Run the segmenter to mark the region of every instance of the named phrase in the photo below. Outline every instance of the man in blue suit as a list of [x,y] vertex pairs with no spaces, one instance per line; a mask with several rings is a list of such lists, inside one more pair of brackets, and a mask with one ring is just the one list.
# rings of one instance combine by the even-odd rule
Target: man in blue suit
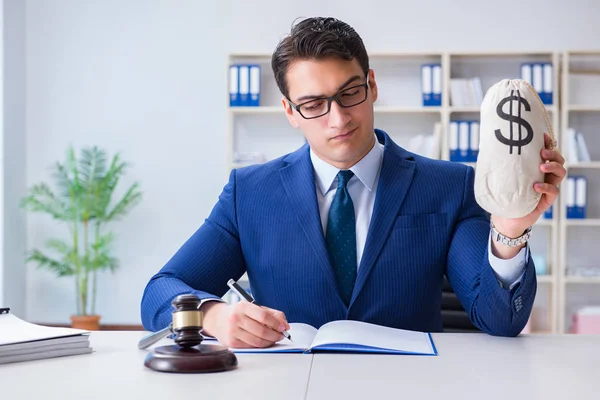
[[[536,291],[535,271],[527,243],[530,228],[558,196],[558,186],[565,175],[564,160],[557,151],[546,149],[541,154],[546,163],[540,166],[546,177],[535,189],[543,195],[536,210],[524,218],[508,219],[487,215],[474,199],[474,169],[463,164],[433,160],[411,153],[396,145],[387,133],[374,128],[373,105],[378,95],[377,83],[361,38],[348,24],[332,18],[311,18],[298,23],[287,38],[280,42],[272,57],[272,66],[289,123],[303,132],[308,143],[294,152],[264,164],[234,170],[209,217],[146,286],[141,305],[143,327],[153,331],[166,327],[171,321],[173,297],[188,292],[201,298],[205,333],[232,347],[266,347],[281,339],[290,322],[303,322],[318,328],[331,320],[352,319],[398,328],[423,331],[442,331],[441,300],[443,279],[446,275],[474,325],[491,335],[516,336],[528,321]],[[227,280],[240,278],[247,271],[255,300],[264,307],[242,302],[231,306],[219,300],[228,291]]]

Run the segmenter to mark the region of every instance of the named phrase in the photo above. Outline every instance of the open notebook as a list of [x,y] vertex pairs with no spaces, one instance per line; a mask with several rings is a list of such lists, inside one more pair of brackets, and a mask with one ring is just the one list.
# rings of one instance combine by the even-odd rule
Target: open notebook
[[291,323],[289,332],[294,342],[285,339],[268,348],[235,348],[231,350],[237,353],[309,353],[321,351],[357,352],[395,354],[430,355],[437,355],[437,351],[429,333],[397,329],[353,320],[342,320],[330,322],[324,325],[318,330],[309,325],[300,323]]

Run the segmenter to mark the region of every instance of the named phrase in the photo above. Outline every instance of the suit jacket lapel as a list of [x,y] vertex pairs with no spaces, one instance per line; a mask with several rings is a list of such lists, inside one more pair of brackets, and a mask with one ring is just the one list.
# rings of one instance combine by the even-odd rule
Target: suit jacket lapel
[[319,265],[331,285],[334,292],[338,293],[334,272],[331,266],[324,238],[316,196],[316,190],[314,174],[314,170],[310,158],[308,145],[293,153],[284,160],[290,163],[279,171],[283,187],[289,199],[291,207],[297,215],[299,223],[314,251]]
[[374,207],[362,259],[358,272],[352,299],[350,305],[361,291],[390,232],[405,196],[409,189],[414,175],[415,163],[409,158],[409,154],[394,144],[385,133],[385,147]]

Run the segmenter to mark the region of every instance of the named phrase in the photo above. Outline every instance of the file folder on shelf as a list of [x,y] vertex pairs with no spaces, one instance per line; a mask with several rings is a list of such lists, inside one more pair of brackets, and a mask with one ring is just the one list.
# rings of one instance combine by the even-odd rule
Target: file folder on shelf
[[530,83],[536,91],[544,104],[549,105],[553,104],[553,65],[550,63],[525,63],[521,65],[521,79],[522,79]]
[[261,69],[260,71],[260,66],[256,65],[251,65],[250,68],[250,93],[249,106],[255,106],[255,107],[260,105],[260,89],[261,79],[260,75]]
[[238,80],[239,84],[239,106],[249,106],[250,102],[249,94],[250,90],[250,76],[249,67],[246,65],[240,65],[238,69],[239,69],[239,76]]
[[421,66],[421,78],[422,100],[423,106],[441,106],[442,102],[442,73],[441,64],[425,64]]
[[567,216],[568,219],[581,219],[586,218],[587,192],[587,180],[585,176],[567,176],[567,198],[566,202]]
[[261,100],[261,66],[248,64],[234,64],[229,67],[229,83],[230,107],[255,107],[260,106]]
[[236,65],[231,65],[229,69],[229,85],[230,103],[230,107],[239,106],[239,67]]
[[450,123],[449,141],[450,161],[463,162],[476,162],[478,157],[480,138],[480,126],[479,121],[473,120],[452,120]]

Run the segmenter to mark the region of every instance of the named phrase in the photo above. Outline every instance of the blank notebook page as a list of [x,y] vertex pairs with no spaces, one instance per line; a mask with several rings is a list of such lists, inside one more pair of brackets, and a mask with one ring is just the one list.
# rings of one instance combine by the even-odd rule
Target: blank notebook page
[[416,353],[435,354],[430,338],[427,333],[397,329],[355,321],[347,320],[349,321],[337,321],[323,325],[320,329],[311,346],[315,347],[328,344],[349,344]]
[[310,347],[312,341],[317,331],[315,328],[309,325],[300,323],[291,323],[289,332],[292,338],[293,342],[289,341],[288,339],[284,339],[276,343],[272,346],[268,348],[238,348],[230,349],[236,352],[283,352],[297,350],[299,349],[304,350]]

